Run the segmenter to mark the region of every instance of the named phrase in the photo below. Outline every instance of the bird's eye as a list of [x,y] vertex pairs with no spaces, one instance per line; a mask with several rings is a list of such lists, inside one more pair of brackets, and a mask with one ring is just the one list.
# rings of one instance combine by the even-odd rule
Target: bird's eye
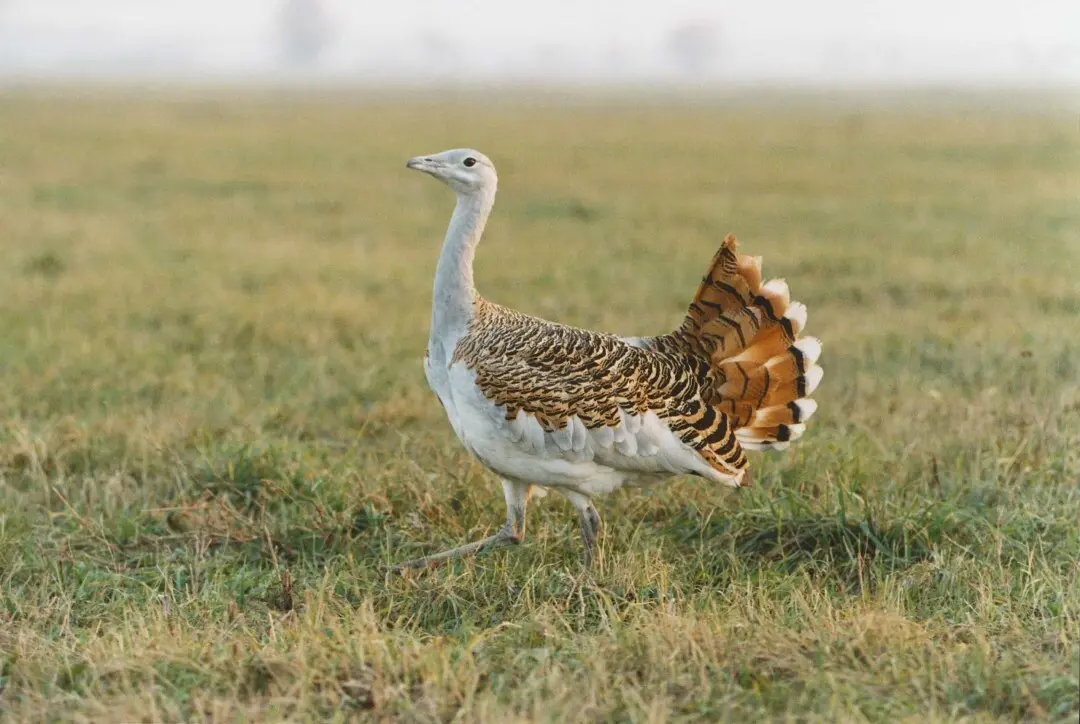
[[473,167],[477,163],[476,159],[472,158],[473,157],[469,157],[463,160],[463,164],[467,167]]

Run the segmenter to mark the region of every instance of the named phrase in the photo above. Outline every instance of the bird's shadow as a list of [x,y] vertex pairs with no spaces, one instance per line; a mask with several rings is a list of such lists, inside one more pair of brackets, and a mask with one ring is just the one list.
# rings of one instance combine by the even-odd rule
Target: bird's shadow
[[702,567],[713,576],[732,576],[748,569],[769,569],[789,573],[802,569],[833,576],[850,583],[865,581],[868,570],[892,572],[902,570],[931,557],[938,539],[950,532],[919,518],[894,519],[883,525],[864,512],[855,517],[840,512],[829,514],[764,509],[727,514],[702,515],[697,509],[686,508],[658,525],[658,533],[682,551],[696,550]]

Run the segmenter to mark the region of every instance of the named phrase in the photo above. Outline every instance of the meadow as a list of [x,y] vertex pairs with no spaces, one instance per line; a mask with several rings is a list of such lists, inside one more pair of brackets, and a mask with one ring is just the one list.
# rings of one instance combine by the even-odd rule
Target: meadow
[[[1080,707],[1080,150],[1075,112],[1022,97],[956,101],[726,97],[582,102],[554,97],[153,95],[16,92],[0,95],[0,719],[11,721],[406,721],[411,722],[1076,721]],[[476,263],[477,286],[489,299],[562,322],[635,336],[676,328],[715,249],[729,231],[809,308],[808,331],[824,341],[819,409],[804,438],[785,453],[751,454],[755,487],[735,493],[690,478],[597,501],[606,525],[595,570],[583,572],[575,511],[555,494],[530,506],[526,542],[428,573],[387,574],[383,566],[490,534],[504,522],[500,487],[458,444],[422,374],[435,257],[454,201],[447,188],[403,167],[407,157],[459,146],[479,147],[499,166],[500,194]]]

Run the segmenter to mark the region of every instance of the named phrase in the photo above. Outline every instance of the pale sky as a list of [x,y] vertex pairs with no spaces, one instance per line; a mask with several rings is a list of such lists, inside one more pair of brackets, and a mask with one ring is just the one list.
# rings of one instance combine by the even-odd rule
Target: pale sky
[[[455,80],[640,81],[716,79],[742,82],[771,81],[806,83],[1080,84],[1080,0],[830,0],[806,1],[602,0],[321,0],[327,32],[322,53],[306,72],[370,82]],[[19,75],[257,76],[283,69],[280,19],[283,0],[0,0],[0,74]],[[682,64],[668,42],[673,29],[696,22],[714,42],[704,44],[700,63]]]

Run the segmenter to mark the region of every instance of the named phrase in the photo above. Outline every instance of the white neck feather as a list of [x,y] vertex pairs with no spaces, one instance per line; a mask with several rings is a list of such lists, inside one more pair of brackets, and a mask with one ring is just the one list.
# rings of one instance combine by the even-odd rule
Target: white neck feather
[[459,194],[444,241],[436,270],[434,284],[431,338],[457,336],[464,332],[472,316],[475,293],[473,278],[473,260],[476,246],[480,239],[494,202],[495,189],[487,189],[471,194]]

